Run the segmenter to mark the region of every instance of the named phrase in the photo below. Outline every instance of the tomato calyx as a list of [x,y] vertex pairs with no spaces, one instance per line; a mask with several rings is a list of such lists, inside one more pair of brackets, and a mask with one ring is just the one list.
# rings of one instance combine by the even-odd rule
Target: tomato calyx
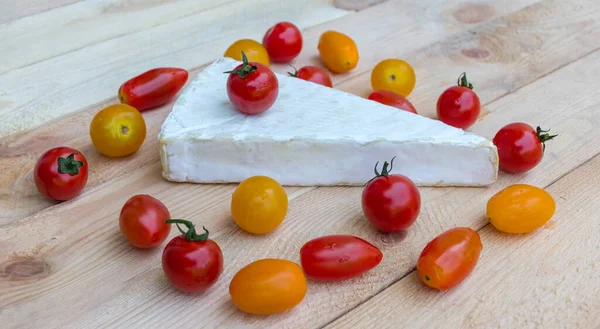
[[[388,176],[393,169],[393,164],[395,157],[393,157],[390,162],[389,164],[387,163],[389,162],[385,161],[384,162],[381,173],[379,173],[377,169],[379,162],[377,162],[374,168],[374,172],[376,176],[375,178],[383,176]],[[389,170],[388,171],[388,167],[389,165]]]
[[[205,233],[198,235],[196,231],[195,226],[192,222],[186,220],[178,219],[170,219],[165,222],[168,224],[175,224],[186,240],[191,241],[197,241],[201,242],[207,240],[209,235],[209,231],[203,226]],[[184,224],[188,229],[186,232],[178,224]]]
[[466,73],[464,72],[458,77],[457,81],[457,85],[471,89],[473,89],[473,85],[467,80]]
[[[380,174],[377,168],[379,163],[379,161],[375,164],[374,171],[375,176],[364,185],[368,185],[370,182],[379,177],[386,177],[389,175],[393,168],[393,161],[394,163],[395,155],[388,164],[387,160],[386,162],[385,160]],[[388,168],[389,165],[389,170]]]
[[255,65],[249,65],[249,63],[247,57],[243,51],[242,52],[242,67],[238,69],[236,69],[229,71],[224,72],[224,73],[231,74],[237,74],[239,78],[243,78],[247,77],[250,73],[254,72],[259,68]]
[[79,174],[79,168],[85,165],[82,161],[78,161],[74,159],[74,157],[76,153],[73,153],[66,157],[68,158],[58,157],[57,162],[58,160],[58,172],[62,174],[66,173],[73,176]]
[[551,129],[545,130],[541,130],[543,129],[539,126],[537,126],[536,130],[536,134],[542,144],[543,148],[543,151],[545,151],[545,146],[546,148],[545,142],[551,140],[559,135],[556,134],[554,135],[547,134],[550,130]]
[[294,73],[288,72],[287,72],[289,76],[293,77],[297,77],[298,71],[293,65],[290,64],[288,65],[294,69]]

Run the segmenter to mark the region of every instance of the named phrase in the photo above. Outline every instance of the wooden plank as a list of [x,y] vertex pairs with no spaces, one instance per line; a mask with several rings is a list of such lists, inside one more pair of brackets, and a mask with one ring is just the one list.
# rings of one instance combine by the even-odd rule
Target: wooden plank
[[504,235],[488,224],[479,232],[483,243],[483,250],[476,269],[462,284],[449,291],[440,293],[425,287],[414,272],[381,293],[361,305],[326,328],[444,328],[559,328],[580,329],[597,328],[600,323],[600,315],[597,311],[600,306],[600,227],[597,220],[598,196],[600,192],[600,155],[547,188],[557,202],[557,210],[551,222],[541,229],[529,235]]
[[[26,130],[64,115],[115,97],[118,86],[128,78],[153,67],[170,65],[191,69],[210,62],[221,55],[229,44],[238,38],[252,38],[260,40],[268,27],[275,22],[274,18],[296,22],[301,29],[334,19],[337,12],[346,13],[330,6],[324,11],[315,10],[316,1],[289,1],[284,3],[273,0],[241,0],[146,30],[111,39],[70,53],[0,75],[0,137]],[[360,64],[352,73],[335,77],[335,81],[370,70],[380,57],[394,50],[393,57],[400,50],[404,52],[420,48],[488,20],[514,11],[540,0],[517,0],[505,1],[501,6],[493,7],[493,0],[483,0],[479,6],[465,5],[462,0],[411,1],[406,0],[387,2],[364,10],[358,14],[351,14],[326,24],[319,25],[305,32],[305,49],[295,62],[297,65],[316,62],[317,46],[319,35],[328,28],[346,32],[354,38],[362,50]],[[290,70],[286,65],[280,65],[275,68],[280,72]],[[471,16],[456,13],[472,12]],[[364,32],[370,21],[369,33]],[[390,33],[390,26],[394,27],[395,33]],[[157,35],[170,36],[157,39]],[[60,71],[60,79],[55,78]]]
[[0,24],[6,23],[26,16],[32,15],[60,7],[75,3],[82,0],[30,0],[26,1],[10,0],[0,0],[0,7],[3,11],[0,11]]
[[[235,11],[231,14],[243,15],[243,9],[253,5],[258,7],[275,5],[272,1],[241,0],[232,0],[217,2],[210,0],[174,0],[170,1],[146,0],[123,1],[119,0],[99,1],[93,0],[80,2],[19,20],[0,28],[0,40],[5,40],[4,56],[10,60],[0,63],[0,74],[29,65],[100,42],[172,22],[183,17],[199,15],[216,15],[223,6]],[[314,16],[309,20],[316,24],[345,15],[346,11],[334,8],[327,0],[312,0],[303,4],[310,7]],[[255,17],[247,16],[247,20],[257,19],[262,22],[268,20],[265,16],[257,15]],[[201,25],[195,28],[207,29],[209,26]],[[170,40],[172,35],[167,35]]]
[[[0,183],[0,224],[16,220],[53,204],[39,195],[33,184],[31,173],[32,165],[40,154],[51,147],[62,144],[68,144],[81,150],[96,169],[90,173],[90,178],[86,190],[112,179],[128,173],[137,168],[158,160],[158,153],[151,151],[157,148],[157,140],[150,136],[156,136],[165,117],[170,110],[170,106],[144,114],[148,127],[148,134],[141,153],[126,159],[108,159],[97,154],[90,144],[88,133],[88,127],[92,117],[99,109],[113,101],[111,98],[92,105],[84,111],[47,124],[25,134],[11,136],[0,139],[0,168],[6,168],[4,178]],[[408,11],[380,11],[375,7],[347,18],[367,30],[366,22],[371,22],[372,29],[377,31],[381,20],[399,19],[403,14],[409,21],[412,17],[426,13],[431,21],[443,22],[448,19],[446,12],[437,12],[442,17],[434,18],[427,7],[417,7],[414,12]],[[507,81],[504,72],[497,71],[494,75],[485,75],[487,84],[477,89],[483,100],[488,99],[488,88],[496,89],[499,81]],[[403,35],[416,40],[418,35],[424,40],[435,39],[440,32],[436,29],[429,29],[431,35],[423,36],[422,30],[411,27],[411,31],[403,32],[408,26],[401,26],[398,35]],[[316,47],[316,39],[323,29],[336,27],[337,21],[308,30],[305,34],[309,48]],[[416,105],[420,108],[435,101],[433,93],[429,93],[422,97],[418,96]],[[564,61],[541,63],[538,71],[547,72]],[[393,48],[393,43],[385,46],[395,49],[398,54],[411,47],[397,42]],[[353,83],[341,83],[338,88],[350,91],[357,89]],[[531,77],[540,76],[531,70],[524,70],[516,78],[524,76]],[[558,54],[572,52],[571,48],[563,48],[556,46],[554,51]],[[97,95],[90,90],[87,100],[97,99]],[[421,71],[419,79],[426,79],[430,72]],[[67,102],[77,103],[82,99],[70,97]],[[530,56],[535,56],[537,49],[533,48],[529,50]],[[516,25],[509,31],[518,31],[522,26]],[[375,66],[375,62],[364,64],[365,68]],[[371,50],[378,51],[377,45],[373,43]],[[455,72],[448,70],[447,76],[454,76]],[[417,24],[421,20],[412,18],[412,23]],[[521,39],[514,39],[509,35],[513,42],[521,42]],[[119,165],[120,170],[114,170],[115,163]],[[507,10],[513,7],[507,6],[502,9]],[[395,6],[386,2],[385,6]],[[288,68],[278,67],[281,71]],[[349,24],[344,29],[354,26]],[[367,18],[356,18],[364,15]],[[588,49],[577,49],[581,51]]]
[[[0,259],[7,280],[0,281],[0,292],[5,298],[0,303],[0,320],[15,326],[43,324],[47,327],[63,327],[76,322],[78,327],[97,327],[101,324],[113,327],[194,326],[207,327],[225,327],[240,326],[285,328],[314,327],[329,322],[396,281],[410,271],[424,243],[446,228],[457,225],[482,226],[481,210],[488,198],[499,189],[516,181],[544,186],[567,173],[600,151],[596,141],[600,134],[595,128],[600,108],[600,96],[593,83],[600,72],[600,53],[595,53],[488,106],[490,114],[475,126],[474,131],[489,137],[497,127],[511,121],[539,122],[561,135],[547,149],[545,159],[536,170],[526,175],[502,175],[498,183],[488,188],[454,188],[422,189],[423,207],[419,220],[407,233],[394,235],[381,234],[372,229],[361,214],[359,188],[296,189],[288,217],[277,231],[266,236],[250,236],[239,231],[229,217],[228,208],[232,185],[212,186],[168,183],[161,179],[159,165],[155,163],[130,173],[126,178],[109,182],[75,200],[40,212],[23,220],[0,228],[0,255],[8,255]],[[340,284],[310,284],[306,299],[292,311],[269,317],[255,317],[242,314],[234,309],[227,294],[228,282],[238,269],[252,260],[265,257],[278,257],[298,261],[298,249],[308,239],[330,233],[342,233],[358,235],[378,245],[385,254],[382,264],[366,275]],[[119,236],[116,218],[122,203],[134,193],[149,193],[165,201],[175,216],[189,218],[212,229],[214,239],[223,247],[226,262],[224,274],[211,290],[199,297],[182,295],[169,287],[160,270],[160,251],[140,252],[128,247]],[[554,19],[576,15],[584,19],[597,7],[580,8],[581,12],[571,13],[566,5],[546,0],[537,10],[547,10]],[[23,264],[8,271],[6,266],[15,262]],[[15,279],[16,268],[25,270]],[[76,302],[78,307],[75,311],[69,306]],[[533,64],[530,70],[540,74]],[[568,104],[569,111],[564,111],[563,104]],[[63,303],[53,303],[58,297]],[[564,95],[572,95],[568,102]]]

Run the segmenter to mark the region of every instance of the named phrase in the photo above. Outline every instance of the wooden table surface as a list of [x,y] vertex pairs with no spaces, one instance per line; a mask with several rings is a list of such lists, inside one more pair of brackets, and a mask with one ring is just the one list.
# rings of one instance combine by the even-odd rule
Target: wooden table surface
[[[600,0],[390,0],[386,1],[170,0],[0,0],[0,328],[239,328],[600,328],[600,226],[599,222],[600,168]],[[469,130],[490,139],[501,126],[518,120],[552,129],[559,137],[549,143],[542,163],[528,174],[512,175],[500,172],[498,182],[486,188],[422,188],[422,213],[414,226],[400,234],[380,234],[370,227],[360,211],[360,188],[287,188],[291,202],[288,217],[273,234],[253,237],[239,230],[229,216],[229,200],[235,185],[174,184],[161,178],[156,135],[172,104],[144,114],[148,127],[148,137],[139,152],[124,159],[107,159],[92,148],[87,128],[93,115],[108,104],[117,103],[116,90],[124,80],[157,66],[177,66],[192,70],[192,77],[240,37],[260,40],[267,27],[286,19],[302,28],[306,46],[294,65],[318,64],[316,45],[321,33],[332,28],[350,35],[358,45],[361,57],[356,70],[333,77],[335,87],[365,97],[370,91],[369,72],[378,61],[393,57],[408,60],[417,72],[417,87],[409,97],[421,115],[435,117],[436,98],[462,71],[467,71],[483,104],[481,119]],[[253,260],[268,257],[299,261],[299,247],[311,238],[334,233],[353,234],[367,239],[382,249],[385,258],[376,269],[356,279],[334,284],[310,283],[304,301],[291,311],[267,317],[244,315],[233,306],[226,289],[236,271]],[[162,200],[172,213],[211,228],[212,236],[223,248],[226,269],[216,285],[200,296],[185,295],[170,287],[161,270],[160,249],[142,252],[127,245],[118,229],[118,214],[127,197],[145,192]],[[424,245],[439,233],[454,226],[467,226],[479,230],[484,246],[480,261],[470,277],[453,290],[438,293],[424,286],[415,275],[415,262]],[[547,188],[557,201],[557,213],[545,227],[528,235],[504,235],[493,229],[485,219],[485,204],[492,194],[516,182]],[[81,196],[60,205],[46,200],[35,189],[31,173],[36,160],[46,149],[61,145],[76,147],[86,155],[91,167],[89,182]],[[276,72],[285,72],[288,67],[274,64]]]

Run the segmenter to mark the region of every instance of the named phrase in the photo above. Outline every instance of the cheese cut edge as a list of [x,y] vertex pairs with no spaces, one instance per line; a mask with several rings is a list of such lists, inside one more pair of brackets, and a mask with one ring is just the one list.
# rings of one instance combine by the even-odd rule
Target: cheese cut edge
[[[492,142],[480,136],[466,132],[447,142],[436,138],[410,141],[393,141],[379,140],[366,142],[343,138],[336,139],[288,138],[284,141],[262,136],[243,141],[229,136],[181,138],[181,134],[165,134],[165,127],[176,112],[174,108],[163,124],[159,137],[160,155],[164,179],[177,182],[208,183],[236,183],[255,175],[266,175],[278,180],[282,185],[295,186],[330,186],[334,185],[351,186],[362,185],[373,176],[372,168],[376,161],[383,161],[392,154],[396,156],[394,172],[408,175],[418,186],[486,186],[496,181],[498,172],[498,156],[496,147]],[[193,94],[194,83],[190,83],[178,98],[182,98],[189,93]],[[296,156],[299,150],[311,155],[311,159],[300,159]],[[198,160],[204,158],[194,153],[199,152],[212,155],[207,161]],[[439,163],[437,155],[444,155],[445,163]],[[274,159],[268,159],[265,154],[276,155]],[[323,167],[314,166],[314,162],[321,162]],[[313,84],[299,79],[297,83]],[[212,65],[224,61],[218,58]],[[336,166],[336,170],[329,170],[328,166]],[[422,168],[424,163],[428,163],[427,168]],[[348,94],[337,89],[336,92]],[[180,103],[178,99],[175,108]],[[470,166],[464,163],[475,164]]]

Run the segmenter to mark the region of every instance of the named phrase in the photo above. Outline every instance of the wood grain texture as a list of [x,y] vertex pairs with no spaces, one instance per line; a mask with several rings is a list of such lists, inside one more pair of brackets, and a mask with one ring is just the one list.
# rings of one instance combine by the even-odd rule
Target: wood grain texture
[[[501,175],[498,182],[488,188],[422,188],[423,208],[418,221],[409,231],[399,234],[381,234],[372,229],[364,219],[359,205],[360,188],[343,188],[293,189],[288,217],[275,233],[264,236],[250,236],[237,229],[229,217],[228,208],[233,185],[218,186],[168,183],[161,178],[159,165],[155,162],[132,172],[122,179],[110,181],[74,200],[42,211],[32,216],[0,228],[0,250],[3,278],[0,282],[0,310],[0,321],[16,328],[24,325],[67,328],[128,327],[144,328],[182,326],[216,327],[307,328],[323,325],[352,309],[410,272],[423,245],[442,230],[459,225],[479,228],[486,224],[482,214],[486,200],[501,188],[518,181],[545,187],[600,152],[600,148],[595,141],[600,137],[596,127],[600,111],[600,93],[593,83],[600,72],[600,53],[594,53],[543,78],[487,106],[490,113],[472,129],[477,133],[489,137],[503,124],[517,120],[542,124],[560,135],[547,149],[544,161],[533,171],[525,175]],[[376,269],[358,278],[339,284],[319,284],[311,282],[306,299],[293,310],[271,317],[249,316],[235,310],[227,294],[228,282],[238,269],[253,260],[265,257],[277,257],[298,261],[298,249],[309,239],[331,233],[355,234],[372,242],[384,251],[384,260]],[[128,197],[138,193],[149,193],[164,201],[174,216],[188,218],[199,224],[207,225],[225,253],[225,271],[219,281],[210,291],[198,297],[183,295],[168,286],[160,269],[160,251],[140,252],[129,247],[120,237],[116,221],[120,207]],[[565,16],[564,7],[557,6],[556,18]],[[540,74],[532,64],[531,71]]]
[[479,231],[483,245],[481,257],[473,273],[460,285],[446,292],[439,292],[426,288],[414,272],[338,320],[325,328],[421,328],[425,329],[518,328],[550,328],[579,329],[598,328],[600,324],[600,315],[597,311],[600,306],[600,227],[597,220],[598,196],[600,192],[600,155],[547,188],[557,203],[557,210],[552,220],[542,228],[530,234],[522,235],[511,235],[500,233],[489,224]]
[[[65,144],[80,149],[86,156],[91,165],[96,167],[90,174],[90,180],[87,185],[86,191],[98,185],[130,172],[139,167],[158,160],[158,153],[151,151],[157,149],[157,139],[150,136],[156,136],[164,119],[170,110],[170,105],[144,114],[148,127],[148,137],[141,152],[130,158],[115,160],[100,156],[92,147],[88,135],[88,126],[93,116],[98,110],[116,100],[112,98],[103,99],[74,114],[55,121],[23,134],[10,136],[0,139],[0,168],[5,168],[5,177],[0,182],[0,224],[19,219],[54,203],[41,197],[34,186],[31,174],[32,164],[45,150],[58,145]],[[449,19],[446,12],[437,12],[441,17],[435,18],[427,7],[418,7],[412,11],[399,11],[395,4],[385,4],[393,12],[381,12],[375,7],[344,19],[352,20],[366,28],[365,21],[379,22],[370,26],[381,33],[378,28],[382,18],[392,20],[387,15],[406,17],[406,21],[416,25],[401,26],[402,33],[408,38],[416,40],[421,35],[420,43],[413,44],[414,48],[426,40],[435,40],[440,32],[437,28],[427,30],[429,35],[420,29],[414,27],[421,21],[410,17],[426,14],[432,21],[443,22]],[[484,75],[487,84],[478,86],[477,91],[483,100],[489,99],[488,95],[494,96],[497,85],[503,85],[511,82],[512,76],[507,76],[500,69],[493,74]],[[435,102],[437,92],[441,92],[442,85],[429,83],[414,94],[415,104],[418,108],[427,108]],[[319,35],[325,29],[342,27],[330,25],[339,23],[332,22],[305,31],[306,49],[314,49]],[[548,71],[554,63],[542,62],[546,67],[535,68],[540,72],[525,69],[521,74],[531,79]],[[351,80],[335,86],[340,89],[352,92],[361,92]],[[419,79],[430,80],[429,75],[442,76],[441,72],[430,72],[416,67],[420,74]],[[413,48],[400,43],[393,47],[387,43],[387,48],[394,48],[398,54]],[[98,100],[98,95],[90,90],[87,101]],[[557,47],[555,51],[560,54],[570,52],[572,49]],[[457,74],[449,69],[443,79],[448,80]],[[508,33],[516,33],[522,26],[515,23]],[[69,97],[67,101],[73,104],[79,104],[80,98]],[[276,66],[279,72],[290,69],[284,66]],[[514,37],[511,42],[529,42]],[[506,6],[501,10],[507,10],[516,7],[516,2],[512,6]],[[535,49],[530,49],[530,56],[536,56]],[[372,67],[377,63],[362,64],[366,67]],[[369,83],[363,81],[364,88],[369,88]],[[569,31],[564,30],[562,35],[566,38]],[[440,55],[436,54],[430,60],[436,60]],[[119,164],[119,170],[114,170],[114,164]],[[425,58],[420,64],[427,66]],[[110,89],[109,94],[114,95],[114,90]],[[374,57],[366,60],[379,60]],[[368,18],[359,18],[365,14]],[[432,112],[422,111],[426,115]],[[482,73],[487,69],[482,66]],[[421,90],[431,90],[427,93]],[[371,51],[378,51],[378,47]]]
[[[409,98],[415,105],[419,114],[436,118],[436,106],[437,98],[447,86],[456,84],[456,78],[465,71],[483,101],[491,101],[509,93],[599,48],[600,44],[594,41],[600,39],[600,8],[597,2],[592,0],[573,2],[551,1],[539,2],[513,14],[486,23],[431,46],[412,51],[400,56],[413,65],[417,78],[415,89]],[[372,91],[370,87],[370,71],[348,80],[339,82],[337,87],[365,97]],[[483,110],[481,116],[487,115],[487,110]]]
[[[239,0],[226,2],[222,5],[174,20],[167,23],[124,35],[103,26],[102,22],[80,23],[91,24],[92,31],[88,32],[75,31],[96,40],[104,38],[97,36],[113,34],[113,38],[23,68],[12,70],[0,76],[0,137],[20,131],[25,131],[40,124],[116,96],[117,89],[124,81],[149,69],[162,66],[174,66],[189,69],[203,65],[222,55],[228,45],[240,38],[251,38],[260,39],[269,26],[275,23],[275,19],[293,21],[302,29],[345,15],[346,11],[332,7],[328,1],[323,0],[295,1],[284,4],[275,0]],[[139,6],[137,11],[128,12],[129,6],[113,7],[114,12],[104,13],[102,17],[109,21],[114,16],[127,16],[127,24],[135,31],[144,25],[129,22],[146,19],[147,11],[156,9]],[[162,18],[162,13],[159,9],[154,15]],[[68,43],[70,48],[71,40],[62,40]],[[104,29],[108,32],[97,32]]]
[[[49,121],[116,96],[116,90],[123,81],[148,69],[159,66],[177,66],[189,69],[201,66],[219,57],[230,43],[241,38],[251,38],[260,40],[267,28],[278,20],[294,21],[302,29],[333,19],[338,12],[340,16],[347,12],[332,7],[329,2],[325,7],[315,5],[322,0],[280,2],[273,0],[242,0],[186,17],[152,28],[118,37],[35,64],[0,75],[0,137],[27,130]],[[311,63],[318,64],[317,51],[318,38],[324,30],[333,29],[347,33],[353,37],[362,51],[358,67],[349,74],[334,76],[335,82],[369,70],[381,59],[420,48],[481,23],[514,11],[540,0],[506,0],[501,6],[493,7],[494,0],[483,0],[480,5],[464,4],[463,0],[409,1],[396,0],[383,3],[305,31],[304,36],[304,50],[294,63],[300,65]],[[289,71],[289,67],[284,64],[274,67],[279,72]],[[477,22],[470,18],[465,21],[466,14],[454,15],[458,12],[470,12]],[[56,72],[60,72],[60,79],[56,79]],[[156,38],[161,35],[170,37]]]
[[[267,17],[261,15],[259,9],[265,6],[278,6],[274,1],[238,0],[216,1],[210,0],[108,0],[91,0],[76,3],[69,6],[65,6],[33,16],[21,19],[0,29],[0,39],[5,40],[3,56],[10,60],[0,63],[0,74],[29,65],[97,43],[172,22],[184,17],[193,16],[218,15],[221,6],[233,12],[229,15],[244,17],[244,9],[252,7],[246,20],[268,21]],[[347,12],[335,8],[326,0],[311,0],[304,3],[304,6],[310,6],[314,16],[310,19],[316,23],[342,16]],[[212,26],[205,25],[200,20],[194,29],[211,29],[218,33],[217,27],[224,24],[214,20]],[[279,6],[284,9],[290,6]]]
[[25,1],[15,0],[0,0],[0,24],[3,24],[27,16],[36,14],[47,11],[52,9],[82,1],[83,0],[29,0]]

